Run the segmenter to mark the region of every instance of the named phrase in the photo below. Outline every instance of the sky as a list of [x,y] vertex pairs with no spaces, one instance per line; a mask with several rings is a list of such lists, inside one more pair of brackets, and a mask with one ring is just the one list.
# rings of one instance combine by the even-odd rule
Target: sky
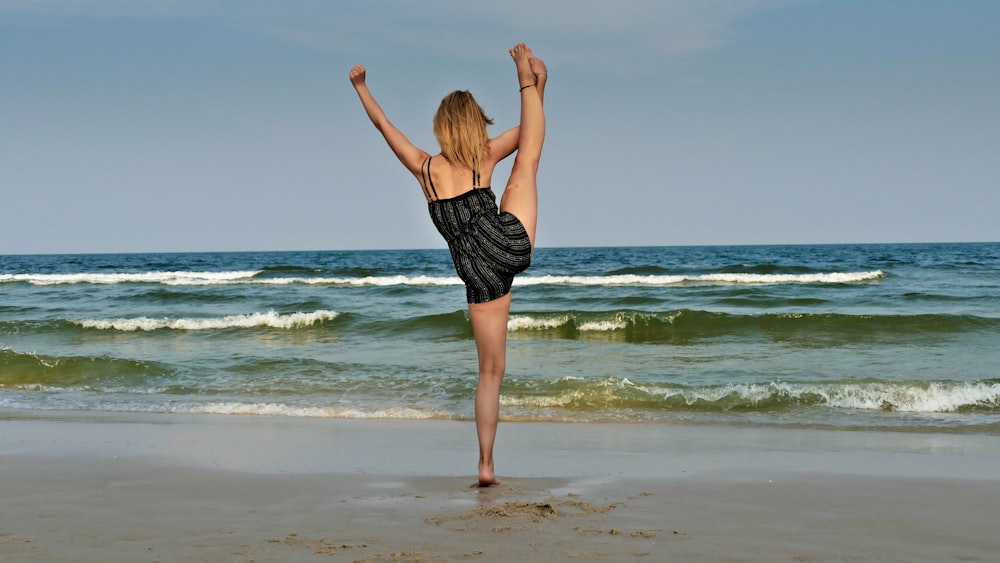
[[[362,110],[347,74],[355,63],[366,65],[370,89],[395,125],[418,147],[437,153],[430,122],[441,98],[453,89],[470,90],[494,121],[493,135],[517,124],[519,99],[509,47],[524,40],[550,68],[546,104],[547,133],[539,175],[538,247],[999,241],[1000,225],[1000,2],[989,0],[485,0],[362,0],[0,0],[0,254],[445,248],[429,218],[420,187],[389,150]],[[492,183],[499,194],[509,173],[510,158],[496,169]]]

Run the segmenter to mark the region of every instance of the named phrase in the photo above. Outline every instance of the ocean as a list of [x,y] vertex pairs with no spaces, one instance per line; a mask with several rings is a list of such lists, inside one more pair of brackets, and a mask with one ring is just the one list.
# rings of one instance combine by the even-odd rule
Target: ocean
[[[515,281],[508,339],[508,367],[502,391],[502,421],[620,422],[643,424],[710,424],[1000,434],[1000,243],[840,245],[583,248],[538,248],[531,267]],[[461,284],[445,249],[427,250],[0,256],[0,416],[5,418],[97,412],[197,413],[219,416],[245,416],[472,420],[477,371],[475,345]]]

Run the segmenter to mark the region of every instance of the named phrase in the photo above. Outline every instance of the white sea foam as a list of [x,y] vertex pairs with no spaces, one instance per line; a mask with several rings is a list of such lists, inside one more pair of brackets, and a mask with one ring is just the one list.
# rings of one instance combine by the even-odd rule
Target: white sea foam
[[150,331],[162,329],[187,330],[213,330],[233,328],[249,328],[262,327],[288,329],[310,326],[321,322],[335,319],[340,313],[334,311],[322,310],[306,313],[280,314],[272,310],[265,313],[256,313],[209,318],[152,318],[146,317],[88,320],[74,321],[82,327],[105,330],[134,331]]
[[577,327],[579,331],[592,332],[603,332],[621,330],[627,328],[627,322],[624,318],[620,318],[596,321],[588,321],[580,323]]
[[748,284],[755,285],[778,284],[854,283],[876,280],[885,276],[881,270],[860,272],[797,274],[767,274],[727,273],[692,275],[638,275],[630,274],[603,276],[523,276],[515,279],[515,285],[574,285],[597,286],[666,286],[692,283],[730,285]]
[[11,409],[52,410],[80,410],[106,412],[158,413],[270,416],[310,418],[424,420],[453,418],[449,414],[409,408],[366,409],[354,407],[323,407],[293,406],[277,403],[250,403],[232,402],[148,404],[131,402],[90,404],[68,399],[50,401],[40,404],[34,401],[9,396],[0,398],[0,408]]
[[[560,328],[576,320],[574,316],[564,315],[547,318],[540,318],[524,315],[513,315],[508,321],[508,331],[548,330]],[[583,321],[578,321],[576,330],[582,332],[609,332],[627,329],[629,320],[626,315],[618,314],[612,318]]]
[[268,278],[254,279],[242,283],[251,283],[261,285],[284,285],[295,284],[318,285],[378,286],[397,286],[401,285],[424,286],[445,286],[462,285],[462,280],[456,276],[451,277],[445,276],[441,277],[421,275],[417,276],[407,276],[398,275],[394,276],[370,276],[354,278],[338,277],[302,277],[280,278]]
[[863,410],[891,410],[905,412],[942,413],[954,412],[963,407],[973,406],[996,407],[1000,406],[1000,383],[990,383],[980,382],[956,384],[933,382],[926,386],[903,386],[879,383],[839,386],[824,395],[831,406]]
[[731,384],[724,386],[702,389],[693,392],[686,390],[673,390],[666,393],[666,397],[677,396],[683,397],[687,405],[692,405],[699,401],[716,402],[735,394],[743,401],[753,404],[763,401],[777,395],[787,395],[796,396],[813,391],[810,386],[794,388],[785,383],[777,382],[763,384]]
[[[618,379],[610,378],[600,381],[595,387],[588,389],[570,389],[554,395],[545,395],[501,396],[501,405],[511,407],[534,408],[564,408],[580,402],[592,402],[596,399],[608,401],[617,399],[620,394],[620,389],[625,388],[646,390],[637,386],[627,378]],[[586,378],[565,376],[559,379],[560,382],[579,381],[586,381]]]
[[579,390],[568,391],[556,396],[529,396],[513,397],[505,395],[501,395],[500,404],[505,407],[550,408],[557,408],[566,407],[580,400],[586,396],[584,392]]
[[123,283],[154,283],[166,285],[219,285],[237,283],[243,280],[247,280],[258,274],[260,271],[197,272],[175,271],[165,272],[119,273],[85,273],[63,274],[6,274],[0,275],[0,283],[8,282],[25,282],[35,285],[51,285],[84,283],[104,285]]
[[509,331],[530,330],[548,330],[558,328],[568,323],[571,319],[567,316],[562,316],[550,318],[538,318],[522,315],[515,315],[509,318],[507,326]]
[[[453,286],[463,284],[457,276],[406,276],[402,275],[354,277],[290,277],[258,278],[259,271],[199,272],[169,271],[165,272],[123,273],[29,274],[0,274],[0,283],[24,282],[36,285],[48,285],[85,283],[94,284],[145,283],[178,286],[237,285],[289,285],[293,284],[316,285],[375,286]],[[798,274],[764,274],[730,273],[694,275],[641,275],[581,276],[520,276],[515,279],[515,285],[649,286],[665,286],[685,284],[720,285],[814,284],[819,283],[857,283],[880,279],[885,276],[881,270],[861,272]]]
[[682,398],[688,406],[701,401],[713,403],[735,395],[743,403],[755,404],[779,396],[795,400],[814,395],[822,398],[822,403],[830,407],[861,410],[889,410],[914,413],[949,413],[972,406],[995,408],[1000,406],[1000,383],[978,382],[936,382],[926,385],[879,382],[829,385],[819,384],[792,384],[780,382],[758,384],[733,384],[717,387],[693,389],[663,389],[664,398]]
[[339,407],[325,406],[321,407],[293,406],[277,403],[212,402],[203,404],[175,405],[164,407],[164,411],[169,412],[201,414],[252,415],[321,418],[370,419],[423,419],[444,418],[441,414],[409,408],[364,409],[353,407]]

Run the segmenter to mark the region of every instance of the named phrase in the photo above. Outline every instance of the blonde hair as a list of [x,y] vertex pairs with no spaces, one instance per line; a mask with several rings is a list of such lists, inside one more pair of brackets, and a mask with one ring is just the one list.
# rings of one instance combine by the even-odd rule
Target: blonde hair
[[460,164],[478,173],[481,160],[487,157],[489,152],[489,138],[485,127],[493,124],[492,118],[487,117],[483,110],[468,91],[454,91],[443,99],[435,115],[433,122],[433,131],[443,154],[450,162]]

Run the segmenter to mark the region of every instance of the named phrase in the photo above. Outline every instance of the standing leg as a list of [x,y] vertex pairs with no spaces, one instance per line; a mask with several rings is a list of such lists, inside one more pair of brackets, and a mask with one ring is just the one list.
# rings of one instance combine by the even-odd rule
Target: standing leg
[[510,211],[523,223],[534,249],[537,218],[537,174],[545,133],[545,118],[542,104],[543,94],[547,74],[543,61],[534,58],[530,49],[522,43],[511,49],[510,53],[516,64],[519,84],[523,87],[520,94],[521,100],[520,129],[518,151],[511,171],[511,175],[501,200],[500,211]]
[[475,418],[480,450],[478,470],[479,470],[478,484],[482,487],[493,485],[498,483],[495,477],[493,451],[499,417],[500,391],[505,369],[507,325],[511,300],[509,294],[495,300],[480,304],[469,304],[470,316],[476,341],[479,364],[479,376],[475,399]]

